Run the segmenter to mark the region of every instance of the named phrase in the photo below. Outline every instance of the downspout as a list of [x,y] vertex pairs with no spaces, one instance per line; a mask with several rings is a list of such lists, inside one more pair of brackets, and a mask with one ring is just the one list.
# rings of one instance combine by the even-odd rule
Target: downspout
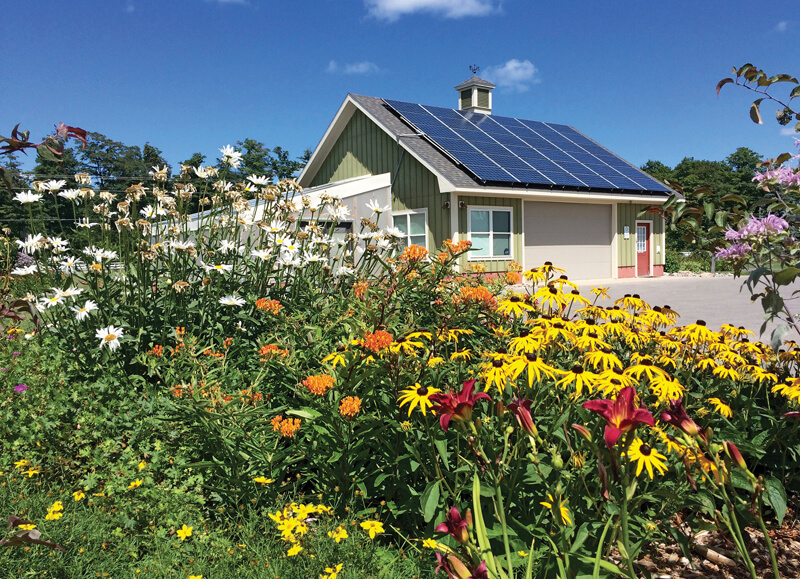
[[[390,190],[393,191],[395,182],[399,173],[399,169],[405,152],[405,148],[401,148],[401,153],[390,185]],[[410,133],[408,134],[398,134],[396,137],[396,142],[399,148],[400,138],[416,137],[420,137],[424,136],[424,133]]]

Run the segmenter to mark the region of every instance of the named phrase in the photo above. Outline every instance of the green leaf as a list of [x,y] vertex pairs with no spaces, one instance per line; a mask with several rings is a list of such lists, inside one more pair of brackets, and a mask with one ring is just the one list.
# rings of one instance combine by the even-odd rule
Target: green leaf
[[710,202],[704,202],[703,205],[705,213],[706,218],[710,220],[714,217],[715,207],[714,203]]
[[773,351],[777,352],[782,345],[783,339],[789,331],[788,325],[782,324],[774,329],[771,336],[770,344],[773,350]]
[[779,285],[788,285],[793,282],[800,272],[800,269],[790,266],[774,274],[773,277],[774,282]]
[[434,440],[434,444],[442,460],[444,467],[448,470],[450,469],[449,462],[449,454],[447,448],[447,441],[443,439]]
[[440,479],[429,483],[420,498],[420,504],[425,522],[430,522],[436,513],[438,506],[440,495]]
[[766,481],[766,490],[764,496],[765,499],[775,512],[778,525],[781,525],[787,513],[787,500],[785,488],[779,480],[774,477],[769,477]]
[[588,522],[584,522],[578,530],[576,534],[575,539],[570,549],[570,553],[577,553],[583,545],[588,537],[589,533]]
[[750,117],[753,122],[757,124],[763,124],[759,108],[761,102],[765,99],[761,98],[763,99],[758,99],[752,103],[750,110]]
[[706,514],[713,517],[716,506],[714,501],[711,496],[704,492],[699,492],[694,496],[701,508]]

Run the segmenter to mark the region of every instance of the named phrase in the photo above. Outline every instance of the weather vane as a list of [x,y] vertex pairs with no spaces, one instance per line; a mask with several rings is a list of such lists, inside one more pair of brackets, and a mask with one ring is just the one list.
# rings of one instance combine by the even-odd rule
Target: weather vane
[[469,68],[473,75],[477,75],[480,69],[481,68],[477,65],[470,65]]

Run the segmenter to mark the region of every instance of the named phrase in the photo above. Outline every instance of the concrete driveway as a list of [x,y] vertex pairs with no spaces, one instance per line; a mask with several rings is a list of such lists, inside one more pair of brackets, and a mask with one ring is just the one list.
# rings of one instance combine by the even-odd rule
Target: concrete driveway
[[[650,305],[669,305],[680,314],[677,324],[682,325],[693,323],[700,319],[705,320],[710,329],[718,330],[721,324],[728,323],[737,327],[742,326],[754,332],[758,338],[761,325],[764,319],[763,309],[759,301],[751,303],[749,291],[743,285],[745,278],[721,277],[670,277],[624,279],[620,280],[609,279],[581,281],[577,282],[582,295],[590,298],[589,289],[599,286],[610,288],[609,294],[611,299],[600,303],[607,305],[627,294],[637,294]],[[774,325],[769,325],[760,340],[768,343]],[[781,293],[785,298],[790,296],[791,292],[800,289],[800,285],[794,284]],[[800,313],[800,301],[788,306],[793,313]],[[786,338],[800,340],[800,336],[790,334]]]

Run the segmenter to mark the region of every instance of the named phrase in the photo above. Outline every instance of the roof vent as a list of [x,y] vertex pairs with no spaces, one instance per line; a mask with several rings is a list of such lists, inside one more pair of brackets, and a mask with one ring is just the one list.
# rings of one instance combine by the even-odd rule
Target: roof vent
[[471,78],[455,87],[455,89],[459,94],[459,101],[458,106],[459,110],[484,114],[491,114],[492,104],[492,96],[491,92],[495,85],[477,76],[478,67],[470,67],[474,74]]

